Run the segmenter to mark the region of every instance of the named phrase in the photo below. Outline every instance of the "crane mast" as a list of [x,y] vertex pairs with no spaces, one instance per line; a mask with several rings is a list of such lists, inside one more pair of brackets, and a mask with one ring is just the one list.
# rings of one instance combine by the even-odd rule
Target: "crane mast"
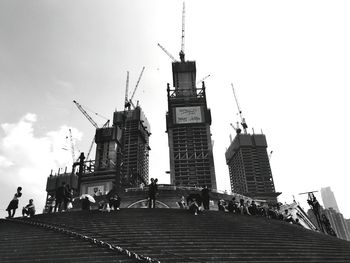
[[69,127],[69,133],[71,148],[71,152],[72,156],[73,164],[76,162],[75,153],[74,144],[73,140],[72,133],[71,129]]
[[179,54],[180,56],[180,60],[181,62],[185,62],[185,2],[183,2],[183,6],[182,19],[182,28],[181,45],[181,50]]
[[125,99],[124,106],[125,110],[126,108],[130,108],[130,104],[128,100],[128,95],[129,79],[129,71],[127,71],[126,87],[125,94]]
[[233,84],[231,83],[232,88],[234,96],[236,103],[239,113],[240,118],[241,120],[241,124],[243,128],[245,134],[247,134],[247,129],[248,127],[245,121],[245,119],[242,114],[242,112],[239,105],[237,97],[235,91]]

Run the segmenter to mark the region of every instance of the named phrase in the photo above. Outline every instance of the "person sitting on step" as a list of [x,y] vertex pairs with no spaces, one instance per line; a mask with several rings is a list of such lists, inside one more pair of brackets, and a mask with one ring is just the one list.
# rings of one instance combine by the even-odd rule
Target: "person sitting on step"
[[33,217],[35,214],[35,205],[34,207],[33,199],[30,199],[28,204],[24,207],[23,206],[22,212],[22,216],[25,217],[30,216],[28,217]]

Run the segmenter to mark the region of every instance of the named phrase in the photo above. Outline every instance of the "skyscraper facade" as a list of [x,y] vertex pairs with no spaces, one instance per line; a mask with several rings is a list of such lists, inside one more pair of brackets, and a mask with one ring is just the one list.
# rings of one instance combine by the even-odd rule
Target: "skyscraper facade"
[[140,106],[136,106],[134,109],[122,111],[116,111],[114,114],[113,125],[121,127],[122,130],[121,147],[117,148],[117,166],[119,169],[117,172],[117,183],[123,188],[140,186],[140,184],[148,185],[149,173],[149,153],[150,149],[149,142],[149,138],[151,134],[150,129],[150,125]]
[[234,193],[251,197],[255,199],[261,199],[266,200],[272,203],[277,203],[277,196],[281,193],[276,193],[271,170],[267,149],[267,143],[265,135],[261,134],[242,134],[238,133],[230,145],[225,154],[226,160],[229,170],[231,189]]
[[321,195],[323,203],[326,209],[331,208],[333,208],[336,212],[340,213],[336,200],[334,194],[331,189],[330,187],[324,187],[326,188],[321,188]]
[[168,109],[166,116],[166,122],[168,137],[170,161],[170,175],[171,183],[175,185],[188,186],[208,186],[209,188],[216,189],[216,183],[210,127],[211,123],[211,113],[207,106],[204,81],[201,88],[196,88],[196,65],[194,61],[185,61],[182,56],[181,62],[176,61],[172,63],[173,80],[173,88],[167,87]]

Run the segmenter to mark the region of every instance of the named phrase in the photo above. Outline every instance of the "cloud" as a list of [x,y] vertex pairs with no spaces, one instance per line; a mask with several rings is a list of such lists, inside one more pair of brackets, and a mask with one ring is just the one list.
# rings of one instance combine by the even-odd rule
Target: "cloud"
[[7,157],[1,156],[0,157],[0,169],[2,168],[6,168],[11,166],[14,164],[6,158]]
[[[5,123],[0,125],[5,135],[0,140],[0,184],[5,187],[1,194],[1,199],[0,204],[2,217],[8,202],[19,185],[23,187],[23,195],[22,202],[27,202],[27,199],[32,198],[36,200],[36,204],[39,212],[43,208],[46,195],[46,181],[51,169],[57,172],[58,168],[71,167],[73,161],[71,151],[69,136],[69,128],[71,129],[74,140],[81,140],[82,136],[81,132],[75,128],[64,125],[60,127],[56,130],[50,131],[40,136],[35,134],[35,125],[37,121],[37,115],[28,113],[15,123]],[[78,152],[74,154],[78,157]]]

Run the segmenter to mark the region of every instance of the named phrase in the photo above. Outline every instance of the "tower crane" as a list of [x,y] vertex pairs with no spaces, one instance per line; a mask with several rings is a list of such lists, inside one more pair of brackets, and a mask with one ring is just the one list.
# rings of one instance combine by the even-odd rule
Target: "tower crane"
[[158,43],[157,45],[171,58],[173,62],[177,62],[177,61],[172,54],[169,53],[162,45]]
[[245,119],[242,114],[242,112],[239,105],[237,97],[235,91],[233,84],[231,83],[232,88],[236,103],[239,113],[241,121],[241,124],[243,128],[245,134],[247,134],[247,129],[248,127],[245,121]]
[[73,100],[73,102],[83,114],[90,122],[95,128],[99,128],[97,124],[89,115],[79,103],[75,100]]
[[128,100],[128,96],[129,80],[129,71],[127,71],[127,75],[126,84],[125,96],[124,109],[129,108],[130,108],[130,104]]
[[131,97],[129,101],[131,101],[129,102],[133,105],[134,109],[135,107],[133,104],[132,100],[134,97],[135,93],[138,88],[141,78],[145,69],[145,66],[143,66],[143,67],[140,74],[135,87]]
[[[77,107],[90,122],[96,129],[101,128],[98,125],[84,109],[76,100],[73,100],[73,102]],[[95,142],[95,137],[93,137],[93,139],[89,148],[89,150],[86,159],[88,159],[92,150],[93,146]],[[101,127],[104,128],[109,126],[109,124],[110,120],[107,120],[105,124]],[[98,115],[104,118],[104,117],[96,113],[94,114]],[[73,159],[75,159],[74,156]],[[75,162],[74,160],[73,162]]]
[[[185,62],[185,2],[183,2],[182,20],[182,26],[181,43],[181,49],[179,53],[180,59],[181,62]],[[178,62],[174,57],[174,56],[167,51],[163,46],[158,43],[158,46],[171,58],[173,62]]]
[[209,77],[210,77],[210,74],[208,74],[208,75],[204,77],[198,81],[197,81],[196,85],[197,83],[197,85],[201,83]]
[[181,63],[182,62],[185,62],[185,2],[183,2],[183,6],[182,19],[182,28],[181,45],[181,50],[179,54],[180,58]]
[[76,162],[75,151],[74,144],[73,140],[72,133],[71,129],[69,127],[69,133],[71,148],[71,152],[72,156],[73,164]]
[[[73,100],[73,102],[77,107],[90,122],[96,129],[101,128],[98,125],[90,116],[79,103],[75,100]],[[101,127],[103,128],[107,127],[109,124],[110,120],[106,120],[108,121]],[[97,113],[94,114],[98,115]],[[99,115],[99,116],[103,117],[100,115]]]
[[233,127],[235,126],[231,123],[230,122],[231,127],[235,130],[237,134],[240,134],[241,132],[241,130],[239,126],[239,124],[237,121],[237,127]]

